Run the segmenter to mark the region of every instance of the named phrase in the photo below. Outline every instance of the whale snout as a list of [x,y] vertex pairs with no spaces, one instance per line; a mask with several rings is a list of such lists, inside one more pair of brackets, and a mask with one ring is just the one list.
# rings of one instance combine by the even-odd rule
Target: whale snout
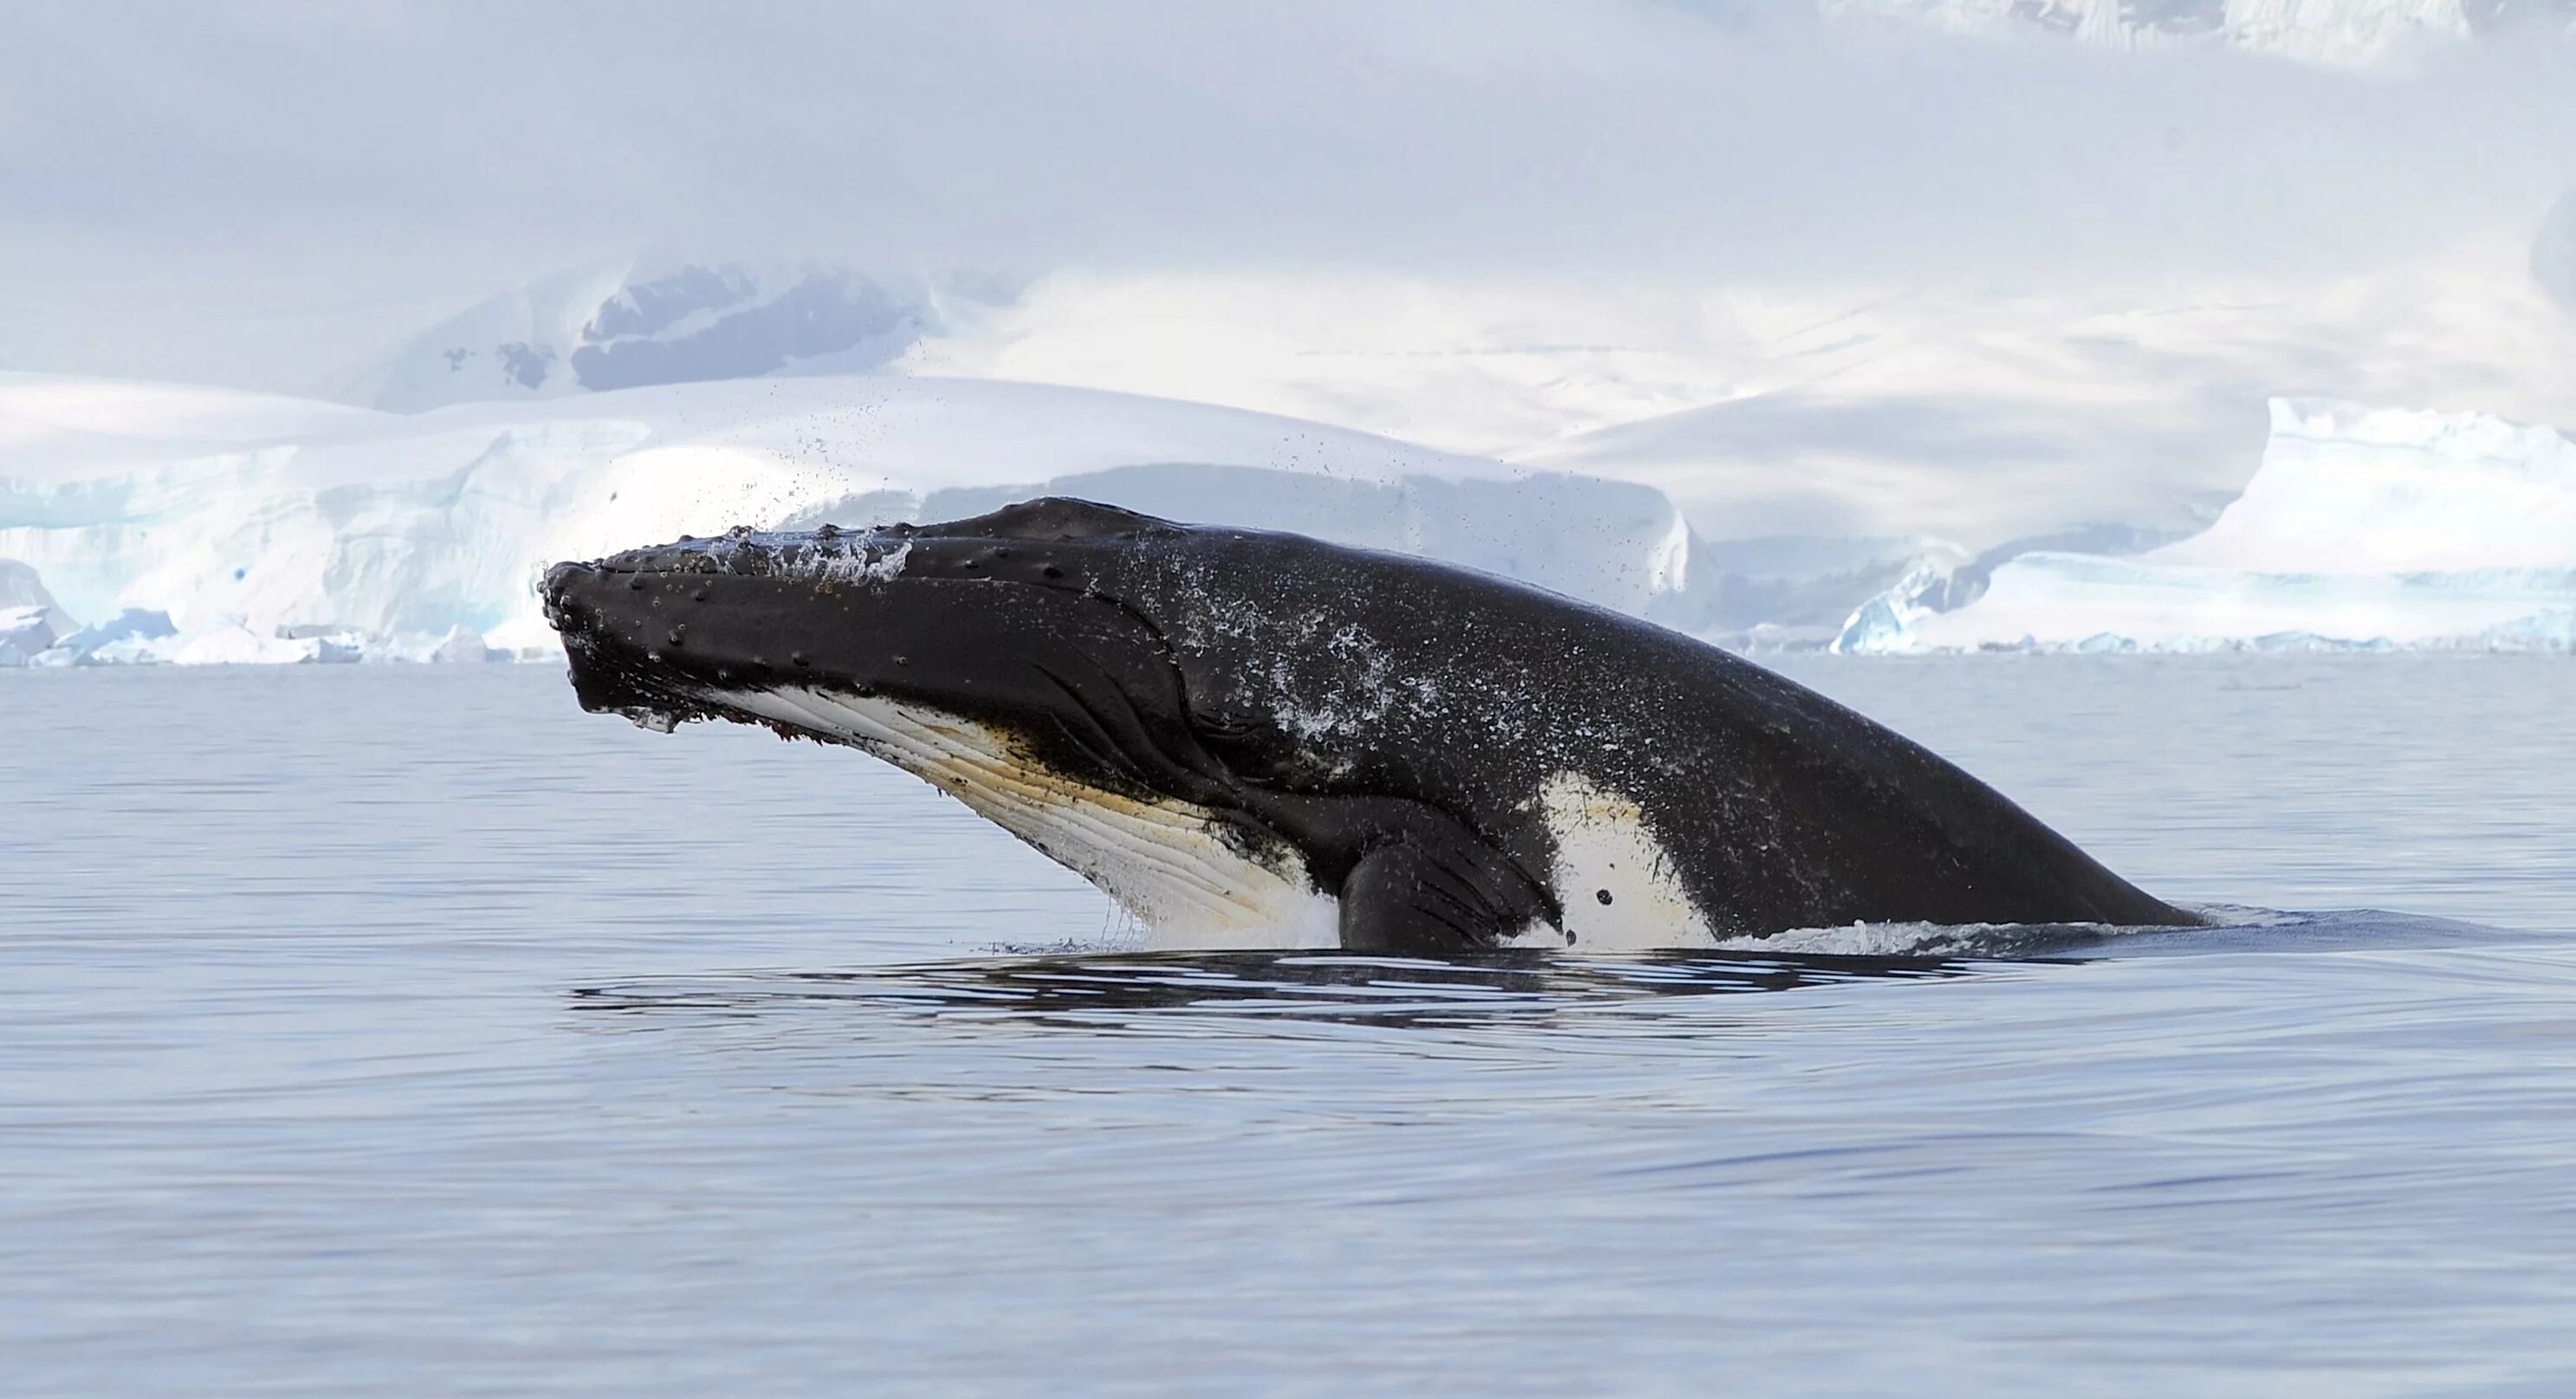
[[597,576],[600,570],[590,563],[563,562],[554,565],[547,570],[540,585],[539,592],[550,622],[562,626],[556,615],[574,595],[577,588],[584,582]]
[[1099,591],[1098,544],[1084,537],[1080,518],[1047,516],[1037,538],[976,528],[932,531],[909,525],[768,532],[741,529],[552,565],[536,584],[544,616],[562,638],[577,696],[585,708],[659,717],[725,712],[775,726],[776,714],[743,697],[780,692],[907,703],[1016,730],[1030,725],[1087,733],[1099,725],[1068,692],[1128,678],[1144,693],[1175,685],[1167,649],[1149,624]]
[[945,674],[935,662],[958,633],[954,612],[924,617],[898,586],[911,550],[901,531],[843,531],[828,526],[809,533],[760,533],[746,529],[628,550],[597,559],[554,563],[536,584],[543,615],[564,641],[577,697],[587,710],[662,715],[703,710],[710,695],[787,686],[872,691],[921,659],[918,675]]
[[651,608],[654,600],[644,595],[658,576],[632,570],[614,568],[611,561],[557,563],[547,570],[538,588],[544,618],[569,644],[628,629],[619,624],[630,614]]
[[744,529],[711,539],[690,539],[622,551],[599,560],[560,562],[547,569],[538,587],[546,620],[567,638],[602,631],[623,614],[660,607],[663,593],[677,586],[694,594],[699,583],[719,577],[773,577],[789,575],[815,551],[809,543],[787,546]]
[[584,595],[600,576],[600,568],[588,563],[565,562],[555,564],[546,571],[538,589],[545,619],[559,633],[569,637],[587,629],[597,622],[592,610],[585,604]]

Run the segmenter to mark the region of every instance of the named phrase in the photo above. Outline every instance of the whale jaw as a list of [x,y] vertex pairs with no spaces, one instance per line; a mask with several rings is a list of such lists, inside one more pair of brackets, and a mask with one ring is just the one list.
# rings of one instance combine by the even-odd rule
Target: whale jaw
[[1279,841],[1255,841],[1209,809],[1170,796],[1141,799],[1082,782],[1029,757],[1023,745],[983,724],[929,707],[809,686],[701,691],[693,699],[707,710],[859,749],[924,780],[1102,890],[1146,927],[1150,945],[1162,948],[1331,948],[1339,945],[1339,900],[1316,889],[1299,854]]

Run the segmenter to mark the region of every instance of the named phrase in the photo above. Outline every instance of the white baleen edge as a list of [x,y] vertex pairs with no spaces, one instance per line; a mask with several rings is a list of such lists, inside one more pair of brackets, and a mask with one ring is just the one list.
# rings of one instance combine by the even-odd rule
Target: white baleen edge
[[1272,860],[1250,858],[1224,839],[1216,813],[1174,797],[1142,801],[1081,782],[1029,761],[1010,738],[969,720],[926,707],[805,687],[703,691],[703,701],[854,746],[922,778],[1098,887],[1147,926],[1150,946],[1164,949],[1276,948],[1323,949],[1339,947],[1339,900],[1316,890],[1297,854],[1282,848]]

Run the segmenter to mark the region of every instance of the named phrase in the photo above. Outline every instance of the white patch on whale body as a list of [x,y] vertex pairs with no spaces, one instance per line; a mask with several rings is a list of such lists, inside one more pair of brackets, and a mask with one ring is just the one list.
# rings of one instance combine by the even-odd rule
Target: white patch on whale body
[[1214,812],[1175,798],[1141,801],[1086,784],[1025,758],[1007,736],[940,710],[806,687],[703,691],[704,700],[790,727],[854,745],[929,782],[1101,889],[1148,927],[1149,945],[1160,948],[1331,948],[1339,946],[1339,900],[1315,890],[1298,855],[1285,849],[1255,859],[1226,841]]
[[1624,794],[1599,786],[1581,772],[1561,771],[1549,776],[1538,797],[1555,849],[1550,878],[1572,946],[1579,951],[1637,951],[1666,948],[1706,948],[1716,944],[1714,928],[1675,877],[1673,861],[1648,826],[1638,803]]

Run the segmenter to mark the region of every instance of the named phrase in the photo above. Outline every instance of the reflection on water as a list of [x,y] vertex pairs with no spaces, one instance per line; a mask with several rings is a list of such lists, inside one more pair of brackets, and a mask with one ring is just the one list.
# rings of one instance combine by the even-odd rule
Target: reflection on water
[[646,1016],[662,1024],[694,1017],[746,1017],[818,1011],[904,1014],[958,1021],[1000,1019],[1112,1030],[1144,1014],[1180,1013],[1444,1027],[1611,1011],[1636,1002],[1786,991],[1872,980],[1924,980],[1969,975],[1985,964],[1942,958],[1867,956],[1765,956],[1747,953],[1675,953],[1612,960],[1527,951],[1435,960],[1291,952],[1191,952],[982,959],[866,969],[648,978],[576,990],[575,1009]]
[[[855,1029],[877,1012],[928,1017],[951,1023],[998,1020],[1106,1030],[1134,1025],[1138,1015],[1182,1014],[1439,1027],[1561,1020],[1653,1003],[1665,1011],[1690,1000],[1890,981],[1940,980],[2116,957],[2487,947],[2555,940],[2454,921],[2368,910],[2292,913],[2237,906],[2210,906],[2206,927],[2127,928],[2080,924],[1983,925],[1867,924],[1781,935],[1782,950],[1676,951],[1605,956],[1518,949],[1436,960],[1304,951],[1068,951],[823,970],[775,969],[637,977],[577,988],[569,996],[575,1011],[635,1014],[662,1028],[696,1018],[745,1018],[812,1012],[843,1014]],[[1819,945],[1901,951],[1816,951]]]

